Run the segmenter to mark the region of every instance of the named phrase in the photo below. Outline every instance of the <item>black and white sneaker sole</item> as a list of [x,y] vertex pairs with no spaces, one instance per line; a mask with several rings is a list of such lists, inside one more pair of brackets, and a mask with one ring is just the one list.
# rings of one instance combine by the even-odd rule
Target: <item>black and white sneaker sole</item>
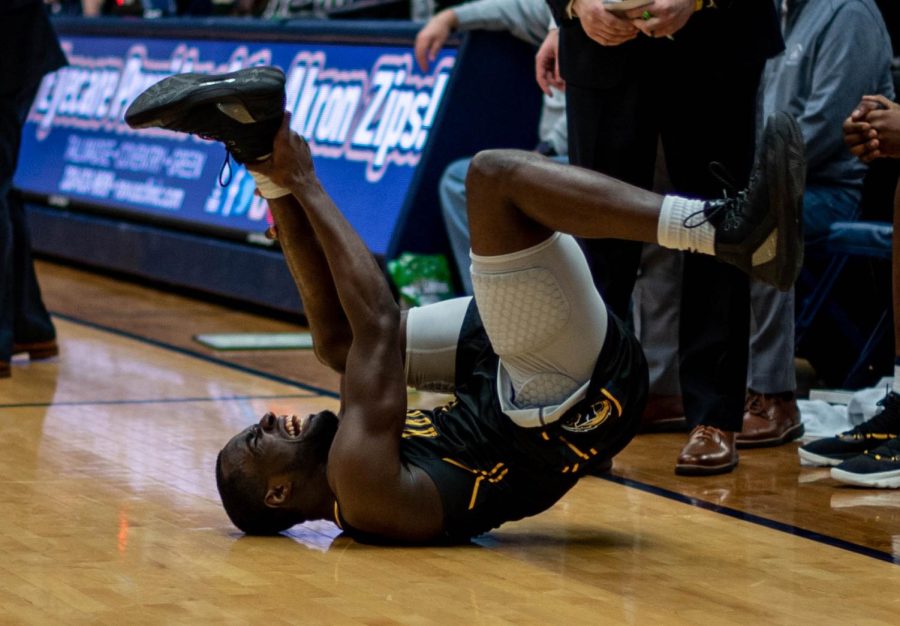
[[278,67],[249,67],[232,73],[216,75],[189,73],[173,75],[148,88],[134,100],[125,113],[125,122],[134,129],[157,127],[178,130],[179,122],[187,117],[193,108],[199,106],[214,105],[230,117],[241,123],[253,123],[257,121],[253,116],[254,111],[262,109],[276,97],[282,107],[285,75]]
[[831,476],[833,479],[843,483],[858,486],[880,488],[900,488],[900,470],[895,470],[882,472],[863,474],[853,473],[835,468],[831,468]]
[[766,159],[766,179],[768,183],[768,197],[774,228],[752,255],[752,276],[775,287],[786,292],[793,286],[802,266],[804,246],[803,242],[802,211],[805,176],[804,142],[799,125],[794,117],[784,112],[776,112],[769,119],[763,138],[763,149]]
[[838,459],[815,454],[807,451],[802,448],[798,448],[798,454],[801,466],[810,467],[828,467],[835,466],[852,457],[850,456]]

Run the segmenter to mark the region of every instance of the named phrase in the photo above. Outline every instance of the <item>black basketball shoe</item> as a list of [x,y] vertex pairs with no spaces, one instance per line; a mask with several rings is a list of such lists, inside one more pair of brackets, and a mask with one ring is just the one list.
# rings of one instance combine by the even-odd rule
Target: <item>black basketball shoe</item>
[[125,121],[132,129],[156,127],[197,135],[204,138],[222,142],[237,161],[243,163],[255,161],[268,156],[272,151],[272,143],[283,117],[285,101],[285,75],[278,67],[251,67],[227,74],[213,75],[189,73],[173,75],[151,86],[137,97],[125,113]]
[[900,488],[900,439],[895,438],[870,451],[843,462],[831,469],[831,475],[836,481],[858,486],[884,488]]
[[[798,124],[792,116],[782,111],[771,115],[762,135],[756,161],[747,188],[723,199],[710,201],[705,204],[702,221],[708,220],[715,228],[715,253],[717,258],[736,266],[754,278],[786,291],[792,287],[799,273],[803,260],[802,205],[806,169],[803,138]],[[690,216],[685,222],[686,227],[698,226]]]
[[798,449],[801,465],[810,466],[835,466],[847,460],[875,449],[889,441],[900,436],[900,395],[891,391],[879,403],[881,410],[868,420],[852,429],[836,436],[812,441]]

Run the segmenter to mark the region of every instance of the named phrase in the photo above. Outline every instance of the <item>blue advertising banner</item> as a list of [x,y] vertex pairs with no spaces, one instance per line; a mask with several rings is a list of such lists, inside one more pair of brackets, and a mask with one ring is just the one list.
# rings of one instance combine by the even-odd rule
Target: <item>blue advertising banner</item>
[[228,186],[218,184],[225,154],[223,146],[191,136],[155,129],[135,131],[126,126],[122,117],[129,104],[148,86],[171,74],[183,72],[223,73],[254,65],[278,65],[287,75],[287,109],[292,112],[292,127],[308,140],[319,176],[335,201],[375,254],[384,254],[443,97],[455,62],[456,49],[444,49],[426,75],[419,72],[409,47],[159,39],[138,40],[111,36],[66,36],[61,39],[71,65],[45,77],[25,127],[15,184],[22,190],[177,225],[254,239],[271,221],[264,200],[254,196],[254,182],[244,168],[233,163]]

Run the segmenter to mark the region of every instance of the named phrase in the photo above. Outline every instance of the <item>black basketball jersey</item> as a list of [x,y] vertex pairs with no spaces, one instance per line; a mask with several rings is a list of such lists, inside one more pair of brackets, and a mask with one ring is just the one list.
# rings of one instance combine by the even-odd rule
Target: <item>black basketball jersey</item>
[[646,397],[648,384],[647,363],[635,338],[625,333],[620,323],[611,313],[606,337],[585,398],[555,423],[541,428],[523,428],[514,424],[500,409],[497,391],[498,358],[492,349],[473,300],[466,315],[457,352],[456,396],[450,404],[427,411],[408,411],[401,447],[402,461],[419,467],[429,474],[436,485],[443,501],[445,534],[449,540],[465,540],[505,523],[542,512],[558,501],[597,460],[606,459],[620,451],[636,433]]

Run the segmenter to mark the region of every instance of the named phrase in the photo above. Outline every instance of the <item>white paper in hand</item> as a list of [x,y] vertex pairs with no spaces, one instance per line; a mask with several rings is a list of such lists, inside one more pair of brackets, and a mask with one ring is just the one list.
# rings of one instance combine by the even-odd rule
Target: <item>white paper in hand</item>
[[604,0],[603,5],[608,11],[617,13],[626,11],[648,5],[653,3],[653,0]]

